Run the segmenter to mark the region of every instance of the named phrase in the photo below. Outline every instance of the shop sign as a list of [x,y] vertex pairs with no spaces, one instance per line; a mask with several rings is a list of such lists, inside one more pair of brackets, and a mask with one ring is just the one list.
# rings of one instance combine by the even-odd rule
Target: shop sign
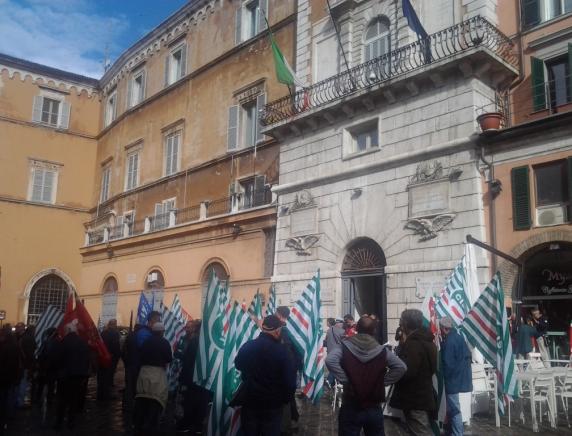
[[542,273],[542,277],[545,282],[540,288],[543,294],[547,295],[560,294],[572,294],[572,272],[564,272],[556,271],[549,269],[543,269]]
[[6,316],[6,311],[4,310],[0,310],[0,320],[5,320]]

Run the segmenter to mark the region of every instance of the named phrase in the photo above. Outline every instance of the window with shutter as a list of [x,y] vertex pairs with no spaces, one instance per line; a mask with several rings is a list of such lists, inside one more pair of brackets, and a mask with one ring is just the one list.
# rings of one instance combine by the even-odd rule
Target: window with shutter
[[137,152],[131,152],[127,157],[126,179],[125,190],[129,190],[133,189],[138,186],[139,153]]
[[253,206],[260,206],[266,204],[266,175],[259,175],[254,177],[254,197]]
[[133,75],[130,85],[128,89],[128,97],[129,107],[132,107],[140,103],[144,99],[145,85],[145,70],[137,72]]
[[514,168],[511,171],[512,196],[513,208],[513,228],[516,230],[525,230],[531,228],[531,210],[530,197],[529,174],[529,169],[527,165],[522,167]]
[[546,108],[546,101],[545,78],[544,72],[545,66],[543,60],[531,56],[531,82],[532,86],[533,106],[534,111],[542,110]]
[[44,123],[53,126],[58,126],[59,115],[60,111],[60,101],[53,99],[44,97],[43,100],[41,120]]
[[41,96],[34,96],[33,109],[32,121],[38,123],[42,122],[43,97]]
[[165,143],[165,176],[170,175],[176,173],[178,170],[179,146],[180,141],[181,133],[180,131],[167,135]]
[[540,22],[540,0],[522,0],[522,11],[523,21],[524,27],[532,27]]
[[114,91],[108,95],[105,111],[105,127],[109,126],[114,120],[116,116],[116,110],[117,96],[116,91]]
[[58,123],[58,127],[61,129],[68,129],[70,116],[71,106],[70,104],[62,100],[61,105],[61,111],[60,118]]
[[101,203],[106,202],[109,197],[109,191],[111,172],[111,167],[107,167],[102,170],[102,179],[101,184],[100,201]]
[[242,7],[239,7],[236,12],[235,23],[235,44],[239,45],[242,41]]
[[233,151],[238,149],[238,138],[239,110],[239,106],[230,106],[228,113],[228,119],[227,142],[227,147],[229,151]]
[[30,201],[54,204],[55,202],[55,198],[57,179],[57,172],[54,170],[37,166],[32,168],[31,178],[32,177],[29,196]]

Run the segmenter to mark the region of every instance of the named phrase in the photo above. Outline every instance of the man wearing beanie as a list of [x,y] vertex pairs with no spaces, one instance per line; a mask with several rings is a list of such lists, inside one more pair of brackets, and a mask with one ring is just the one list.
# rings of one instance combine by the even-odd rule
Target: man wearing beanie
[[295,373],[292,367],[292,362],[285,347],[280,340],[283,324],[276,315],[269,315],[263,320],[261,333],[256,339],[249,341],[242,346],[235,359],[235,366],[241,373],[242,380],[240,405],[242,405],[241,419],[242,429],[245,436],[280,436],[282,415],[284,406],[288,405],[293,397],[296,386]]

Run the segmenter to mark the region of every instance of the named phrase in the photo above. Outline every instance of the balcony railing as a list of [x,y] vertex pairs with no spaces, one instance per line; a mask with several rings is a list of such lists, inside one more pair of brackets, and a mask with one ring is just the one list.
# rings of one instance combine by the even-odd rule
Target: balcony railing
[[179,225],[202,221],[209,218],[231,214],[261,206],[271,204],[272,198],[270,187],[266,186],[262,192],[253,191],[250,195],[239,193],[212,201],[206,201],[186,208],[148,217],[130,224],[127,232],[126,225],[106,227],[86,232],[85,245],[89,246],[133,236],[164,230]]
[[261,114],[261,124],[266,126],[286,120],[301,113],[320,107],[405,74],[422,68],[432,63],[455,55],[476,47],[486,47],[510,65],[518,66],[518,58],[513,52],[513,42],[483,17],[477,16],[435,33],[423,39],[397,49],[303,89],[294,94],[266,104]]

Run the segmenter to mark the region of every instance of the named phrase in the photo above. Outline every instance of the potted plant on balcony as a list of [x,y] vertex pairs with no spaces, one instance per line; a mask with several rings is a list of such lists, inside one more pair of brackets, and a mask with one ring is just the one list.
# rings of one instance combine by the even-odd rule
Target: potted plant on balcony
[[488,111],[486,107],[482,107],[480,110],[481,114],[477,116],[477,121],[483,133],[488,134],[498,132],[501,128],[504,117],[502,113],[496,110],[496,107],[492,108]]

